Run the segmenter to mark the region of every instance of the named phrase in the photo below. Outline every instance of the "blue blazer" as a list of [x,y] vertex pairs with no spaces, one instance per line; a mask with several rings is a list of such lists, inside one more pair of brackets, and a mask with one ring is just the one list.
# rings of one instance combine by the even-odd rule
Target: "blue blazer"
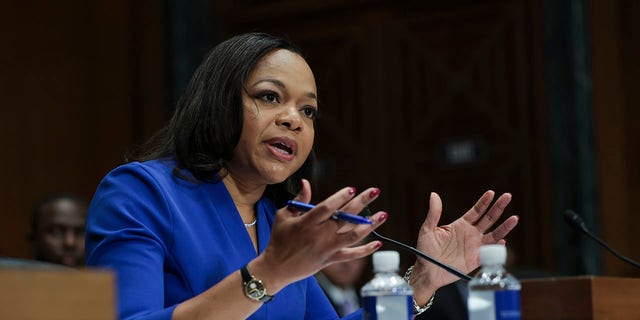
[[[172,172],[175,162],[167,159],[130,163],[119,167],[110,172],[99,185],[90,206],[87,220],[86,241],[87,265],[113,269],[117,277],[117,299],[120,319],[170,319],[176,305],[203,292],[257,256],[254,247],[229,193],[223,183],[194,183],[175,176]],[[271,302],[263,305],[248,319],[338,319],[335,311],[313,276],[291,284],[280,291]],[[263,198],[256,204],[258,246],[261,253],[268,244],[275,213],[277,209],[269,199]],[[362,313],[358,311],[344,319],[359,319]]]

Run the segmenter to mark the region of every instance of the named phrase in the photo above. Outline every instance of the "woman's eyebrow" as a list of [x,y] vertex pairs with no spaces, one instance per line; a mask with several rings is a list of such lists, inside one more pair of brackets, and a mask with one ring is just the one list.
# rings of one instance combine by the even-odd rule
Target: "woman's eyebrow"
[[[269,82],[274,84],[279,87],[285,90],[287,89],[286,85],[281,81],[276,79],[266,78],[268,79],[262,79],[253,84],[252,87],[254,87],[261,83],[265,82]],[[311,92],[307,92],[305,95],[308,97],[317,101],[317,97],[315,93]]]
[[286,89],[286,85],[281,81],[276,79],[266,78],[268,79],[262,79],[256,82],[252,87],[254,87],[261,83],[265,82],[269,82],[274,84],[279,87],[283,89]]
[[305,95],[308,97],[317,101],[317,97],[313,92],[309,92]]

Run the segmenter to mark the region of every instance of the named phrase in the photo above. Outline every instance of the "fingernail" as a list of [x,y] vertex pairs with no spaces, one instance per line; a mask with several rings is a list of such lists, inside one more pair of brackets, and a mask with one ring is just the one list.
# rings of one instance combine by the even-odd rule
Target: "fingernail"
[[354,187],[350,187],[349,190],[349,194],[351,195],[355,194],[356,190]]
[[383,244],[381,241],[377,241],[374,246],[376,248],[374,249],[379,249]]
[[381,191],[379,188],[376,188],[370,192],[369,197],[370,198],[372,199],[379,195]]
[[382,213],[378,219],[378,222],[382,222],[386,220],[388,218],[388,214],[386,213]]

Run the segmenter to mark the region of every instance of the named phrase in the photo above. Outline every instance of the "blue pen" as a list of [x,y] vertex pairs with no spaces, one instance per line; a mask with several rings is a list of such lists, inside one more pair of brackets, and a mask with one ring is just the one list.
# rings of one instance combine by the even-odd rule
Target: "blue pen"
[[[372,224],[372,222],[366,218],[361,216],[356,215],[347,213],[342,211],[337,211],[332,215],[332,219],[346,221],[355,224]],[[287,201],[287,206],[291,207],[297,210],[304,211],[308,211],[314,208],[314,205],[296,201],[292,200]]]

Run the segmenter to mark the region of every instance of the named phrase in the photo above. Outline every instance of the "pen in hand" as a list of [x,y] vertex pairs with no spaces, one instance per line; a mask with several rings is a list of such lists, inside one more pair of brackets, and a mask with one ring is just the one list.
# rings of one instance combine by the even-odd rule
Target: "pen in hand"
[[[332,219],[336,220],[340,220],[355,224],[372,224],[372,222],[366,218],[361,216],[356,215],[347,213],[342,211],[335,211],[333,215],[332,214]],[[296,201],[292,200],[287,201],[287,206],[302,211],[306,212],[314,208],[314,205]]]

